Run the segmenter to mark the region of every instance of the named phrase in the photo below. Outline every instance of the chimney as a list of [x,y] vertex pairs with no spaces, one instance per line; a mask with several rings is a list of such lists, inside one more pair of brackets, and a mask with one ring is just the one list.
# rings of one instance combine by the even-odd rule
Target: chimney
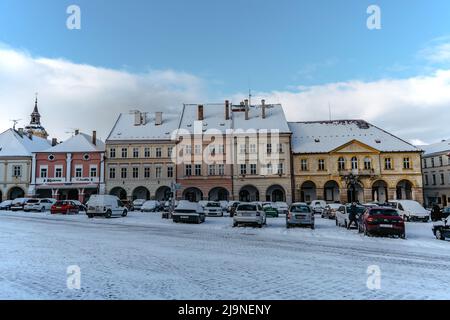
[[141,125],[142,121],[142,119],[141,112],[136,110],[135,112],[134,110],[134,114],[135,118],[134,121],[134,125],[137,126]]
[[92,133],[92,144],[95,145],[96,145],[97,141],[97,132],[94,130]]
[[57,144],[57,138],[52,138],[52,146],[56,146]]
[[245,108],[245,120],[249,120],[249,100],[247,99],[244,100]]
[[79,129],[75,129],[75,135],[79,135],[79,131],[80,133]]
[[23,128],[19,128],[18,130],[18,134],[22,137],[24,132],[24,129]]
[[230,118],[230,105],[228,100],[226,100],[225,103],[225,120],[229,120]]
[[266,117],[266,109],[265,100],[263,100],[265,99],[261,100],[262,108],[262,119],[265,119]]
[[204,106],[202,105],[198,105],[198,121],[200,121],[204,120]]
[[162,125],[162,112],[156,112],[155,115],[155,125]]

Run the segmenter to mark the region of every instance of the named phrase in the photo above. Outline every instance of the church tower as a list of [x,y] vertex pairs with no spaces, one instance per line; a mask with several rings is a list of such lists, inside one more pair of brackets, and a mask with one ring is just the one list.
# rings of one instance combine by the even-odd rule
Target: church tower
[[36,94],[35,105],[33,111],[31,115],[31,120],[29,125],[25,127],[25,132],[31,135],[37,136],[46,139],[48,138],[48,134],[45,129],[41,124],[40,120],[41,116],[38,109],[38,103],[37,96]]

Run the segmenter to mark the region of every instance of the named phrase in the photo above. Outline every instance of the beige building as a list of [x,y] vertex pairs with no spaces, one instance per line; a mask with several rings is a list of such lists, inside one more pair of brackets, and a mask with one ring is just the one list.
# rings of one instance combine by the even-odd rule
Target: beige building
[[172,153],[176,142],[172,138],[172,134],[177,129],[179,122],[179,116],[160,112],[154,114],[144,113],[137,110],[120,115],[106,141],[106,193],[116,195],[120,198],[129,200],[140,199],[146,199],[169,200],[172,186],[176,178],[176,167],[172,160]]
[[356,201],[363,203],[374,201],[381,202],[396,199],[411,199],[423,203],[422,175],[421,170],[421,150],[381,129],[362,120],[344,120],[342,121],[329,121],[288,123],[292,133],[293,173],[295,200],[308,202],[316,199],[344,203]]
[[450,140],[444,140],[439,143],[423,146],[424,151],[422,163],[423,168],[424,192],[425,202],[427,206],[432,206],[433,204],[437,204],[442,207],[447,207],[450,202]]

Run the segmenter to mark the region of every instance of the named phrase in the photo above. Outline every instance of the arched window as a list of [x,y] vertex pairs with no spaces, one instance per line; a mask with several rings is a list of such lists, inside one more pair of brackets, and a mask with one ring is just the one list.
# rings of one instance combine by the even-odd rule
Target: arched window
[[352,170],[354,170],[358,169],[358,162],[357,157],[352,157],[351,162],[351,166]]
[[341,170],[345,170],[345,159],[342,157],[341,156],[338,160],[338,170],[343,171]]
[[372,168],[372,163],[370,158],[368,157],[367,156],[364,160],[364,169],[367,170],[371,170]]

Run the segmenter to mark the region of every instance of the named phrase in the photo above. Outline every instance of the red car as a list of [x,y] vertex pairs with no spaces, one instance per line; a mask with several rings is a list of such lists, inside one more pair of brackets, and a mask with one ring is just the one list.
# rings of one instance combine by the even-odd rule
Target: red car
[[359,233],[363,233],[368,236],[375,235],[394,235],[398,236],[403,239],[406,237],[404,220],[400,216],[396,210],[392,208],[382,207],[375,207],[371,208],[368,208],[360,218],[360,222],[358,226]]
[[61,201],[57,201],[51,208],[51,214],[59,214],[57,213],[66,214],[74,213],[78,214],[79,212],[79,207],[75,202],[68,200],[63,200]]

